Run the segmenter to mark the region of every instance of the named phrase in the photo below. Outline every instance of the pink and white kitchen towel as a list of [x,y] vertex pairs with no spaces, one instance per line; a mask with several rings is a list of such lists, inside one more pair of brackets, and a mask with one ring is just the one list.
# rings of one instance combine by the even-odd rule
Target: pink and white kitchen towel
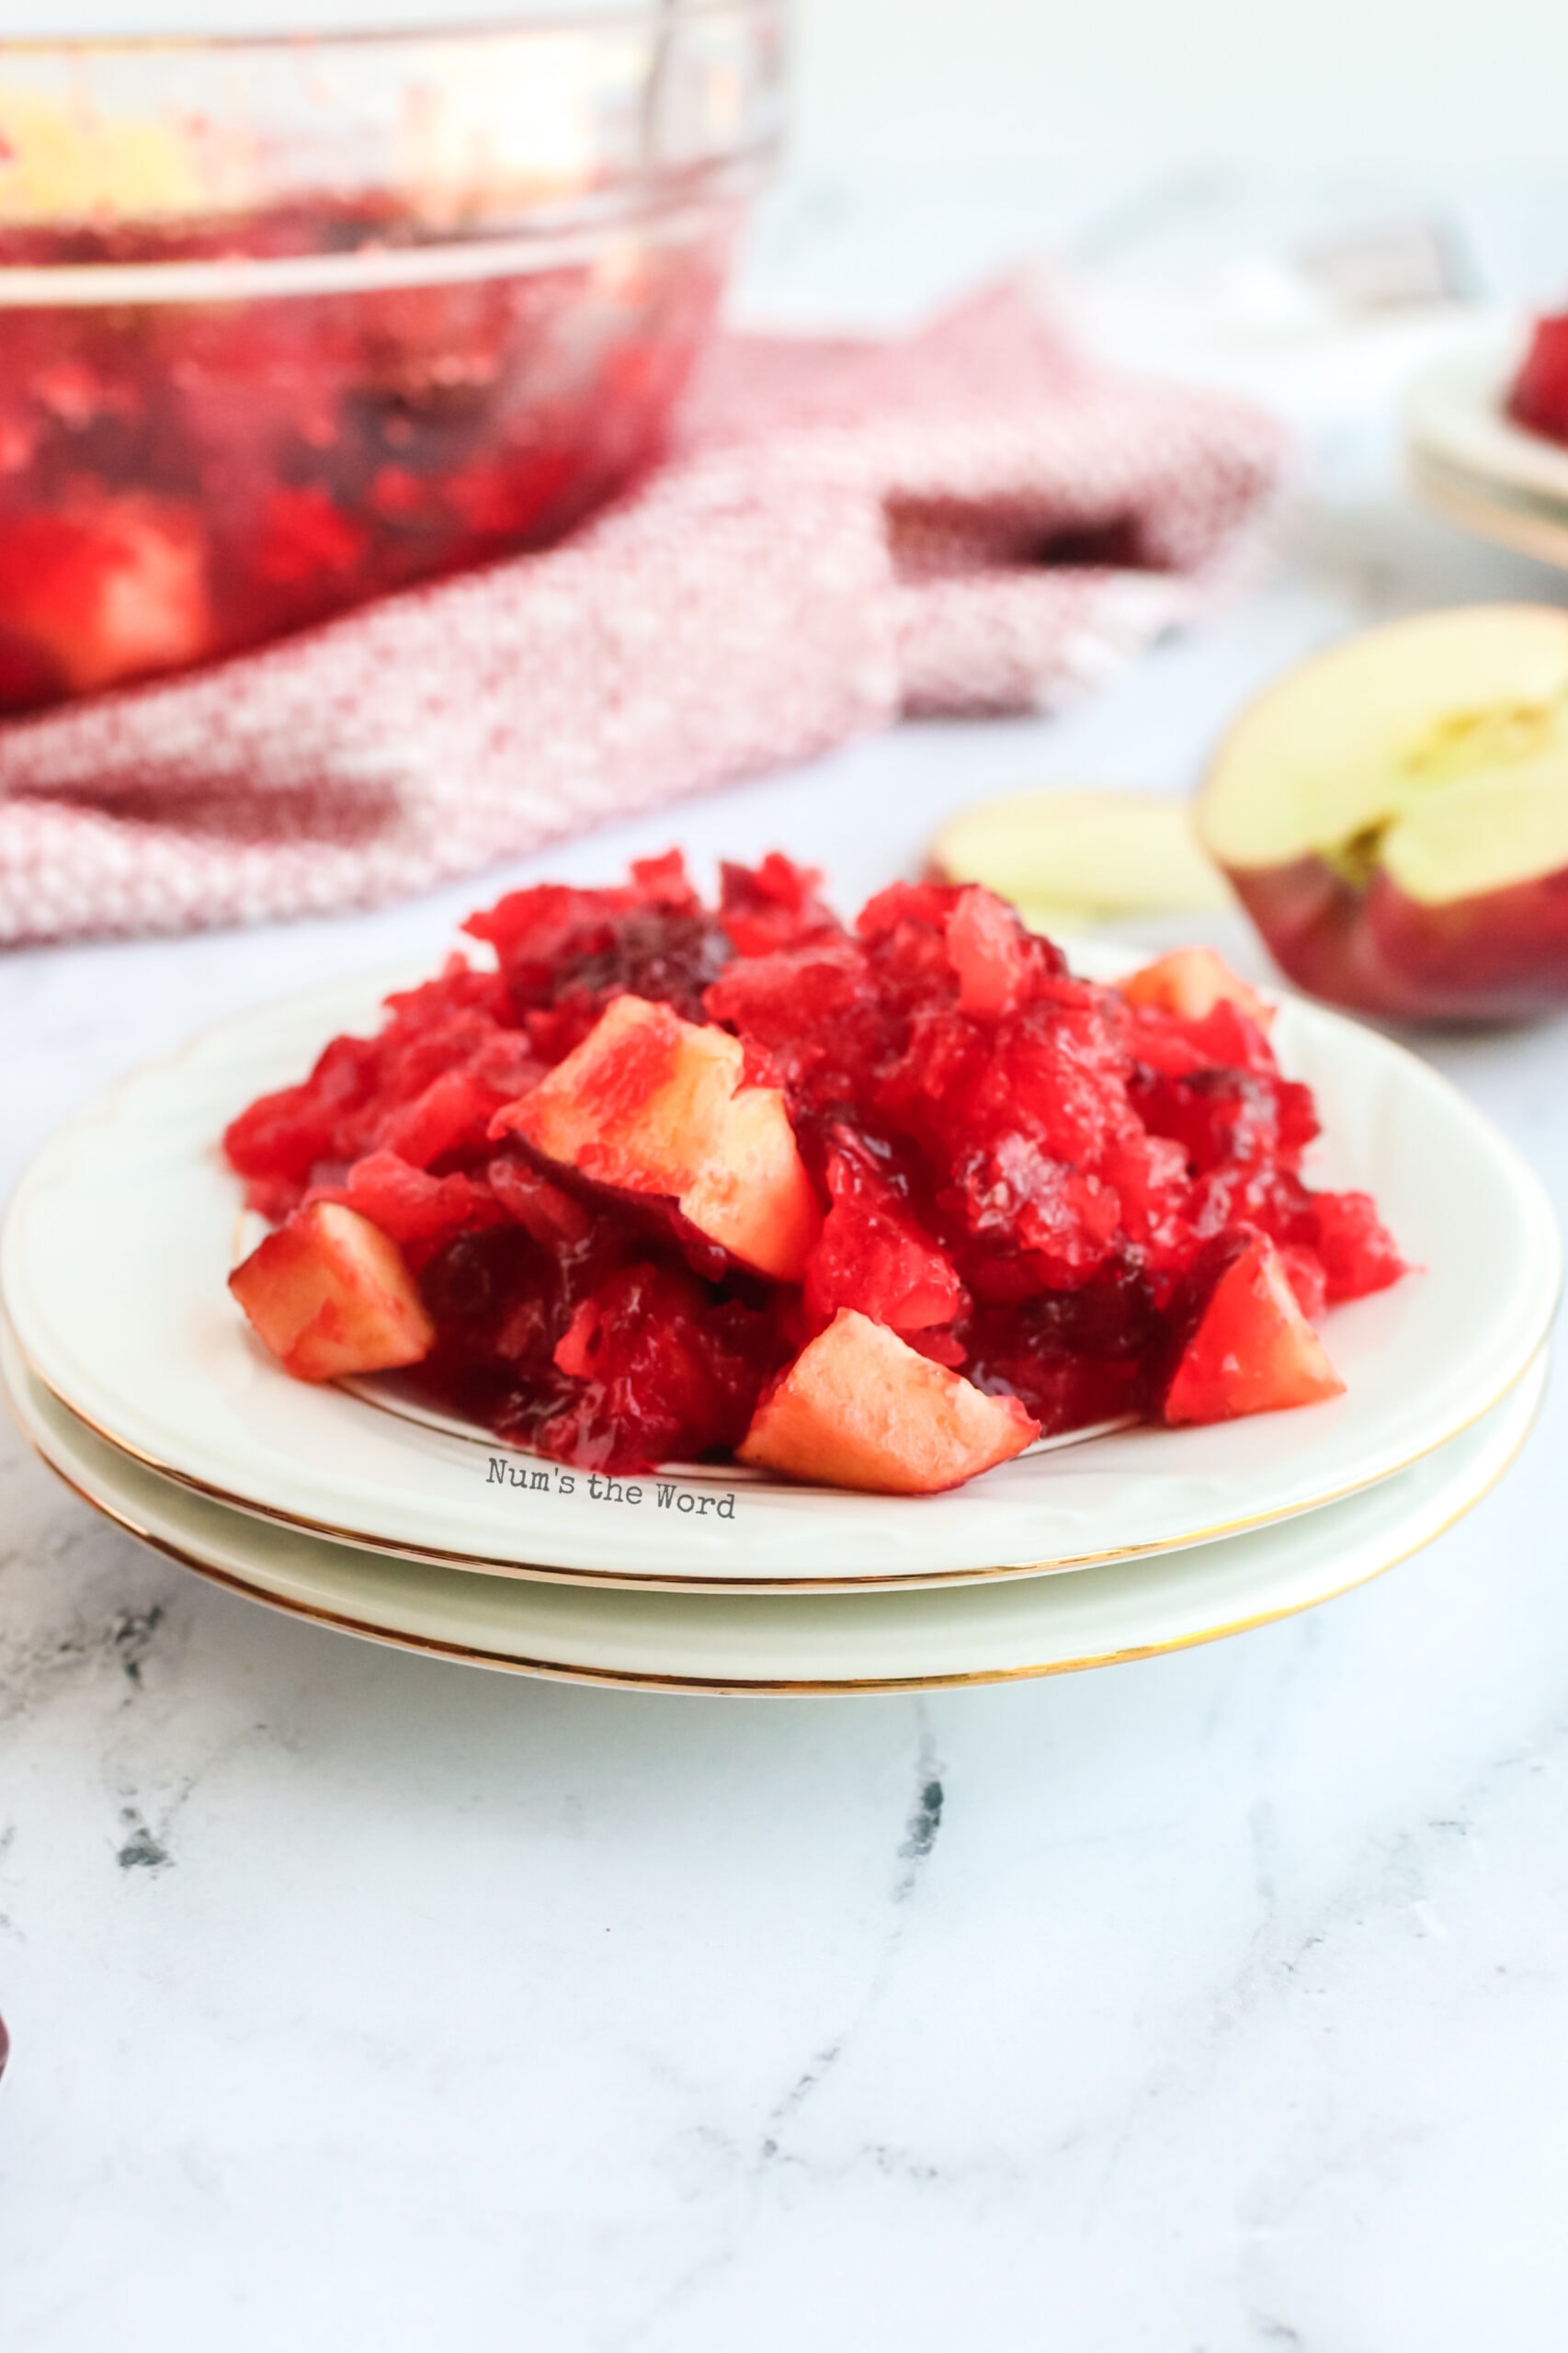
[[905,715],[1038,710],[1105,677],[1159,633],[1203,610],[1234,573],[1283,470],[1281,430],[1261,411],[1217,394],[1107,373],[1071,354],[1020,287],[1005,285],[901,341],[721,339],[687,399],[665,464],[558,547],[387,600],[259,654],[0,727],[0,938],[11,942],[195,928],[384,902],[604,822],[809,756]]

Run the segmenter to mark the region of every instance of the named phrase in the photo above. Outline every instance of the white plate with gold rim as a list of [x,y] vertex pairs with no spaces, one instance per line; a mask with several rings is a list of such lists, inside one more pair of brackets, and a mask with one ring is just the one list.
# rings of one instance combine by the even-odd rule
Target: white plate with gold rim
[[[1314,1182],[1370,1188],[1416,1272],[1385,1293],[1333,1311],[1324,1332],[1347,1394],[1302,1410],[1197,1429],[1129,1428],[1006,1463],[956,1493],[900,1499],[806,1488],[727,1472],[605,1483],[562,1472],[459,1426],[411,1420],[360,1393],[292,1381],[255,1341],[224,1288],[236,1230],[238,1191],[217,1150],[223,1124],[256,1094],[299,1077],[335,1031],[374,1025],[380,997],[425,968],[334,985],[234,1019],[111,1087],[48,1144],[24,1177],[0,1240],[0,1289],[26,1360],[47,1387],[117,1447],[223,1501],[342,1539],[494,1574],[714,1590],[891,1586],[1072,1567],[1166,1550],[1316,1508],[1405,1467],[1483,1415],[1520,1376],[1542,1345],[1557,1301],[1560,1248],[1551,1208],[1530,1170],[1474,1108],[1420,1060],[1344,1017],[1287,999],[1275,1031],[1283,1066],[1315,1087],[1326,1138],[1311,1170]],[[1079,967],[1109,977],[1133,960],[1107,949],[1077,950]]]
[[1323,1510],[1241,1536],[1079,1573],[869,1594],[693,1595],[482,1577],[346,1546],[234,1511],[155,1473],[102,1442],[27,1372],[8,1335],[0,1332],[0,1363],[17,1418],[44,1458],[85,1499],[119,1524],[203,1575],[286,1612],[375,1640],[467,1663],[565,1679],[704,1692],[889,1690],[1010,1679],[1126,1661],[1227,1635],[1297,1612],[1361,1584],[1431,1540],[1472,1506],[1502,1474],[1529,1433],[1546,1381],[1545,1354],[1482,1420],[1413,1467]]

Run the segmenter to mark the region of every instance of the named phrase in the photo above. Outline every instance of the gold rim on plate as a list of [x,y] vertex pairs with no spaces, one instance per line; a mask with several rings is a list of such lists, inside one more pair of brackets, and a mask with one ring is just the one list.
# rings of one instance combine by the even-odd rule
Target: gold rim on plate
[[[1439,1540],[1490,1495],[1521,1453],[1537,1426],[1546,1392],[1545,1378],[1528,1416],[1505,1458],[1470,1495],[1435,1528],[1346,1582],[1304,1599],[1204,1626],[1168,1640],[1017,1666],[908,1677],[823,1678],[735,1678],[575,1665],[393,1629],[340,1611],[279,1596],[142,1526],[128,1510],[96,1495],[59,1464],[27,1423],[7,1382],[0,1378],[0,1392],[26,1442],[52,1475],[106,1521],[205,1581],[283,1615],[324,1626],[386,1647],[539,1679],[618,1688],[680,1692],[697,1696],[817,1696],[893,1693],[1007,1683],[1106,1667],[1175,1654],[1282,1621],[1358,1589]],[[1525,1371],[1544,1366],[1544,1347]]]
[[1424,502],[1462,529],[1561,569],[1568,569],[1568,507],[1549,499],[1474,473],[1416,445],[1408,451],[1407,463],[1412,484]]
[[1291,1511],[1257,1514],[1213,1524],[1170,1543],[1156,1543],[1018,1564],[880,1576],[873,1574],[835,1584],[812,1578],[665,1578],[494,1559],[461,1552],[392,1541],[253,1501],[171,1467],[118,1437],[55,1389],[35,1365],[0,1307],[6,1336],[36,1383],[106,1446],[170,1483],[252,1518],[390,1559],[521,1581],[647,1592],[742,1595],[789,1592],[850,1595],[864,1590],[919,1590],[926,1587],[1000,1582],[1137,1562],[1278,1525],[1340,1502],[1407,1472],[1485,1418],[1511,1394],[1539,1361],[1539,1350],[1494,1395],[1463,1420],[1390,1468],[1323,1495]]

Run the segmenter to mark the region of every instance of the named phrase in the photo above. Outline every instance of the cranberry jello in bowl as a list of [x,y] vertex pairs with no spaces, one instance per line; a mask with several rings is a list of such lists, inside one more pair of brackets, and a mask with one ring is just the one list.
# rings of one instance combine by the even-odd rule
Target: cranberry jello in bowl
[[644,6],[460,30],[202,40],[0,41],[0,716],[239,652],[399,587],[557,537],[656,455],[672,404],[710,329],[740,220],[775,151],[780,110],[779,0],[701,0],[680,9]]

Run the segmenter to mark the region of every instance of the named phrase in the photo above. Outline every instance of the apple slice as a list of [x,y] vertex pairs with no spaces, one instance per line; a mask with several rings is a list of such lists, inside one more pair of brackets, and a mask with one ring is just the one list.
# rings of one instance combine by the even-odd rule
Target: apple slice
[[1044,931],[1084,929],[1105,920],[1170,912],[1212,912],[1233,905],[1224,880],[1196,838],[1189,804],[1176,797],[1104,788],[1033,790],[984,803],[949,821],[931,848],[932,870],[942,881],[979,882],[1015,904],[1032,928]]
[[412,1364],[426,1357],[435,1339],[435,1329],[399,1246],[369,1221],[342,1204],[317,1202],[300,1211],[263,1242],[229,1277],[229,1286],[261,1340],[296,1378],[314,1382]]
[[1424,614],[1361,635],[1314,659],[1258,697],[1223,740],[1200,795],[1199,827],[1285,972],[1304,988],[1345,1005],[1396,1018],[1518,1018],[1568,1000],[1568,610],[1502,605]]
[[726,1031],[685,1021],[667,1006],[627,995],[614,999],[589,1035],[532,1090],[495,1115],[491,1136],[516,1132],[541,1157],[597,1184],[650,1199],[672,1199],[697,1232],[748,1265],[781,1281],[799,1281],[821,1225],[820,1207],[800,1154],[782,1095],[777,1088],[744,1086],[743,1045]]
[[758,1407],[738,1452],[740,1460],[798,1480],[887,1494],[930,1494],[951,1488],[1017,1453],[1039,1435],[1039,1425],[1015,1398],[986,1394],[960,1375],[921,1356],[888,1328],[846,1308],[805,1348]]
[[1163,1418],[1169,1424],[1205,1423],[1306,1404],[1342,1393],[1344,1387],[1298,1301],[1285,1259],[1267,1236],[1255,1231],[1246,1235],[1216,1280],[1182,1352],[1163,1402]]
[[1197,945],[1171,952],[1144,966],[1118,984],[1125,1001],[1138,1008],[1163,1011],[1188,1020],[1200,1020],[1221,1002],[1230,1002],[1266,1031],[1273,1020],[1276,1008],[1239,977],[1214,949]]

